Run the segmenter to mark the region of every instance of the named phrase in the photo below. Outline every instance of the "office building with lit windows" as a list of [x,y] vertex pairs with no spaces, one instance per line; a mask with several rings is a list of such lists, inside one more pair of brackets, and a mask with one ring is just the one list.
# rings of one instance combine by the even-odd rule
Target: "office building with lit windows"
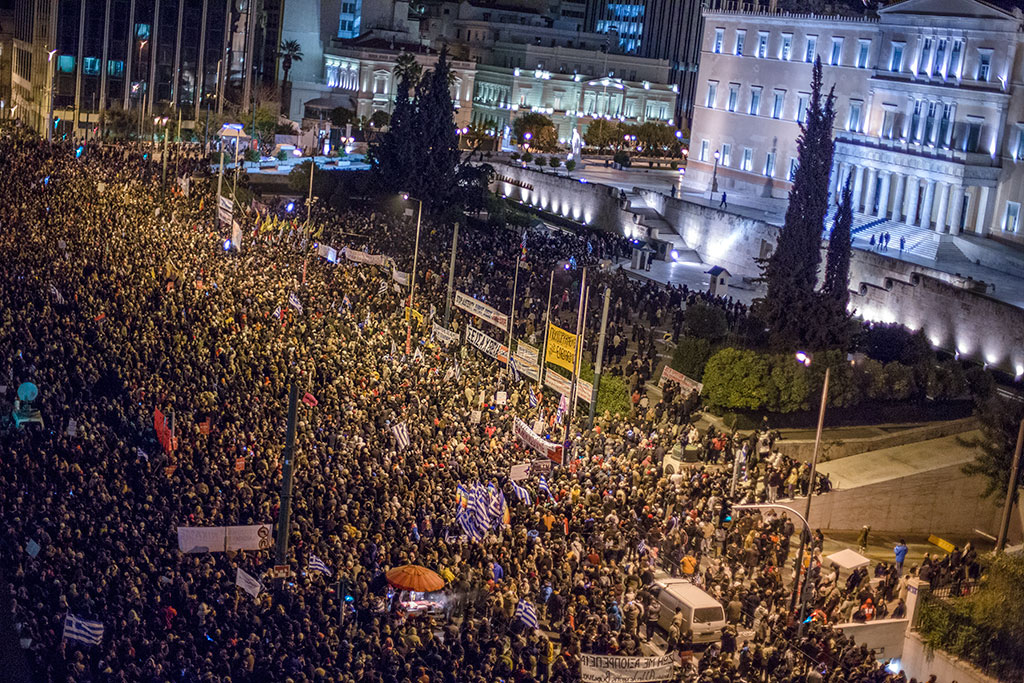
[[276,53],[279,39],[282,0],[23,0],[15,4],[12,87],[12,104],[18,107],[17,116],[42,132],[52,105],[55,136],[87,137],[98,133],[103,112],[121,109],[144,128],[154,115],[181,116],[185,127],[201,126],[206,107],[216,108],[225,97],[246,109],[257,84],[277,82]]
[[1024,243],[1021,216],[1024,188],[1024,74],[1021,13],[977,0],[904,0],[881,8],[875,17],[849,18],[728,11],[706,11],[687,179],[690,189],[706,192],[715,184],[719,191],[765,198],[787,198],[797,161],[796,142],[807,105],[813,60],[822,59],[825,88],[836,87],[835,158],[831,181],[833,203],[848,178],[853,189],[856,228],[893,233],[914,241],[915,255],[934,258],[943,235],[973,235]]

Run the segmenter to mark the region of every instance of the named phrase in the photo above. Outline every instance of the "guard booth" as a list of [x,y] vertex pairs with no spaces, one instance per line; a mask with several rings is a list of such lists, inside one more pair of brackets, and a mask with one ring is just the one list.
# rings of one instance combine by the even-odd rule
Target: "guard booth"
[[719,266],[715,266],[705,272],[710,275],[709,284],[709,293],[713,296],[725,297],[728,296],[729,282],[731,275],[727,269]]
[[633,247],[631,261],[631,268],[635,270],[646,270],[648,266],[658,253],[658,251],[649,247],[645,244]]

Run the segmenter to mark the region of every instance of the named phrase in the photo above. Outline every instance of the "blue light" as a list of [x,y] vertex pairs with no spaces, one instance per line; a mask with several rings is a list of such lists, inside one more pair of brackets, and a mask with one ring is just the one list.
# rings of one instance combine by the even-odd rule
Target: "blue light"
[[285,208],[287,212],[292,212],[294,209],[294,202],[289,202],[286,206]]
[[46,176],[43,181],[44,186],[48,186],[48,185],[50,181],[50,176]]
[[232,243],[230,239],[226,239],[223,244],[223,247],[225,251],[229,251],[231,248]]
[[75,152],[76,159],[80,157],[84,151],[84,146],[80,145],[76,148],[76,154]]

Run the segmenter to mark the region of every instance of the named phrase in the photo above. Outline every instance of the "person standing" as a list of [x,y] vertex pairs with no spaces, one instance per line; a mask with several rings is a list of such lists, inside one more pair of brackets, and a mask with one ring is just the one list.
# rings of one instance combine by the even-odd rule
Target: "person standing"
[[870,526],[864,525],[861,530],[857,540],[858,546],[860,551],[863,552],[867,549],[869,532],[870,532]]
[[725,209],[727,209],[728,206],[727,201],[727,196],[726,192],[723,191],[720,204],[720,208]]
[[905,542],[905,540],[901,538],[898,543],[894,548],[895,563],[898,575],[902,575],[903,566],[908,552],[908,547]]
[[662,607],[660,601],[656,599],[652,599],[647,607],[646,622],[646,641],[650,641],[654,633],[658,623]]

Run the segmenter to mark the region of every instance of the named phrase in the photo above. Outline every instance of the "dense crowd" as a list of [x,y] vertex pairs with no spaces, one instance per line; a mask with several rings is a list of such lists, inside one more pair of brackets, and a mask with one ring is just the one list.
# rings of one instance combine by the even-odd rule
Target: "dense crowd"
[[[788,497],[808,487],[808,468],[779,455],[767,429],[746,438],[697,429],[690,421],[695,399],[669,385],[651,400],[645,387],[657,367],[657,329],[676,333],[687,302],[702,298],[739,319],[743,306],[703,294],[631,280],[599,262],[623,253],[624,245],[609,237],[528,232],[518,283],[514,281],[521,234],[466,229],[460,236],[456,286],[506,312],[516,288],[516,339],[542,341],[550,272],[557,267],[551,315],[571,330],[579,307],[578,268],[594,266],[593,283],[613,288],[606,360],[639,397],[629,412],[599,414],[594,430],[560,413],[551,394],[533,408],[529,382],[515,383],[503,366],[471,349],[442,349],[421,326],[412,335],[417,354],[403,354],[407,330],[400,289],[382,268],[325,261],[297,226],[267,232],[246,218],[242,251],[224,250],[225,230],[216,226],[207,172],[197,160],[183,160],[178,171],[196,174],[186,197],[173,182],[161,189],[159,169],[131,150],[48,146],[22,129],[7,127],[0,138],[3,260],[0,270],[0,342],[5,406],[22,381],[38,384],[44,428],[3,426],[0,450],[2,576],[19,639],[41,681],[576,681],[579,653],[647,654],[659,609],[650,585],[661,572],[687,577],[723,602],[729,621],[720,642],[697,653],[679,617],[665,634],[667,651],[680,655],[679,681],[903,681],[829,624],[869,599],[881,604],[903,597],[906,578],[844,582],[822,562],[820,534],[811,541],[812,622],[799,638],[791,599],[793,523],[772,513],[721,515],[727,502]],[[296,574],[253,598],[235,588],[236,569],[260,577],[274,564],[270,552],[181,554],[174,539],[178,527],[269,523],[277,519],[288,391],[293,382],[316,398],[316,407],[300,406],[289,562]],[[378,210],[332,216],[322,240],[393,256],[402,271],[410,271],[414,231],[407,218]],[[388,608],[384,571],[409,562],[435,569],[448,583],[449,606],[444,616],[414,619]],[[534,500],[519,502],[508,486],[509,466],[533,458],[511,432],[515,415],[535,423],[543,410],[549,437],[567,444],[566,462],[548,476],[549,496],[534,478],[523,482]],[[456,520],[456,486],[473,482],[504,487],[512,519],[472,542]],[[425,225],[420,246],[416,309],[443,315],[447,281],[448,229]],[[94,647],[61,638],[67,613],[104,623],[103,640]],[[178,448],[167,454],[156,441],[152,415],[174,413]],[[530,629],[514,616],[521,599],[536,606],[542,629]],[[688,445],[697,446],[697,461],[663,468],[668,458]],[[340,610],[336,578],[344,579],[353,599],[351,610]],[[334,570],[332,580],[308,568],[311,553]],[[599,297],[591,296],[587,335],[595,333]],[[401,449],[391,426],[407,424],[410,445]]]

